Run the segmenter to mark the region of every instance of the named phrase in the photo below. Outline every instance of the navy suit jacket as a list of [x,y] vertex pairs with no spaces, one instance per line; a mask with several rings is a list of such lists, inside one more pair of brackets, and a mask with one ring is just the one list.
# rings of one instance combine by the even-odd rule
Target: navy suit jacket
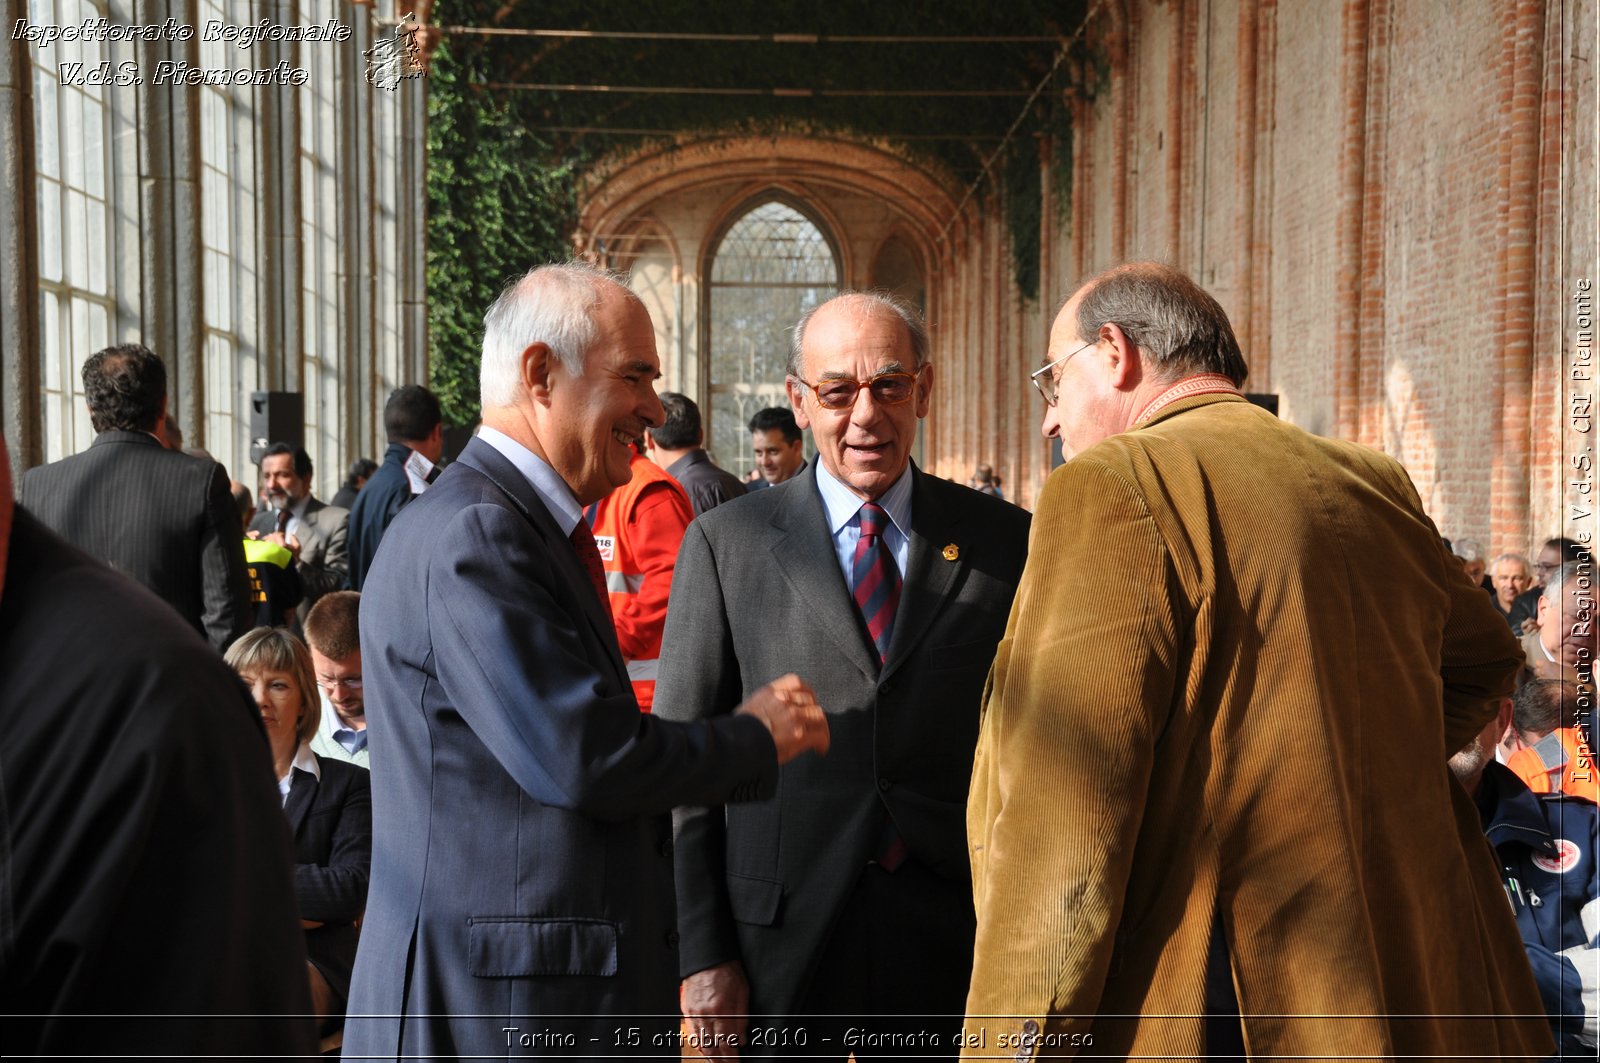
[[[344,1051],[361,1057],[506,1055],[507,1037],[562,1032],[577,1038],[566,1053],[660,1052],[650,1035],[676,1030],[677,940],[669,812],[677,804],[756,799],[774,793],[777,775],[775,748],[763,725],[747,716],[698,724],[675,723],[639,713],[609,617],[573,548],[523,475],[493,447],[476,438],[427,492],[405,507],[391,526],[362,593],[361,636],[372,770],[374,855],[367,913],[351,991]],[[616,1045],[615,1029],[632,1024],[645,1028],[640,1045]]]

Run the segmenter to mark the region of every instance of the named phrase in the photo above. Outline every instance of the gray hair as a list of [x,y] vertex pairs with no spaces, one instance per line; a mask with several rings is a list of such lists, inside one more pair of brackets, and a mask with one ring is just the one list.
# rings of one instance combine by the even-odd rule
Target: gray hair
[[907,300],[884,290],[859,291],[846,289],[824,302],[809,308],[803,313],[792,330],[787,372],[796,378],[804,379],[802,368],[802,351],[805,333],[810,321],[819,310],[839,300],[848,300],[859,306],[861,315],[867,317],[883,313],[891,313],[898,317],[905,326],[914,356],[913,370],[920,368],[928,359],[929,339],[926,325],[919,310]]
[[1170,380],[1189,372],[1216,372],[1241,385],[1249,372],[1226,314],[1216,300],[1182,272],[1159,262],[1134,262],[1102,272],[1081,286],[1076,318],[1080,341],[1092,340],[1104,324],[1116,324],[1149,361],[1154,362],[1157,377]]
[[1483,559],[1484,551],[1479,541],[1468,539],[1454,540],[1453,547],[1453,553],[1459,558],[1467,562],[1475,562]]
[[621,275],[580,261],[538,266],[508,285],[485,313],[480,374],[480,403],[486,408],[512,405],[521,395],[521,354],[534,342],[544,342],[572,375],[581,375],[586,354],[596,337],[593,313],[608,285],[615,285],[628,298],[642,306]]
[[[1587,559],[1582,560],[1564,562],[1547,582],[1541,595],[1541,599],[1549,601],[1552,608],[1560,605],[1556,598],[1571,583],[1576,580],[1593,581],[1593,562]],[[1587,585],[1580,583],[1580,588]]]
[[1525,556],[1518,554],[1508,552],[1495,556],[1490,563],[1491,568],[1503,561],[1509,561],[1518,563],[1523,567],[1525,574],[1531,574],[1533,566]]

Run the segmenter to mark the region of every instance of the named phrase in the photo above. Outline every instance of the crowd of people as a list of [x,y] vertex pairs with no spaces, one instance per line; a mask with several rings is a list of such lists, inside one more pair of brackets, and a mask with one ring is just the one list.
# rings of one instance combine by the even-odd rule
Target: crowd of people
[[336,1048],[363,1058],[553,1055],[956,1059],[1037,1056],[1531,1058],[1594,1052],[1600,911],[1592,725],[1595,573],[1587,546],[1556,537],[1527,557],[1439,537],[1403,468],[1374,450],[1307,434],[1244,400],[1245,361],[1220,305],[1181,272],[1140,262],[1091,277],[1059,311],[1035,383],[1064,458],[1031,513],[1006,501],[991,464],[960,485],[925,474],[910,458],[937,379],[921,314],[882,292],[843,292],[793,326],[784,407],[750,419],[751,480],[713,463],[696,403],[664,391],[649,314],[620,279],[580,263],[538,267],[511,284],[484,315],[480,427],[447,466],[437,397],[413,384],[388,397],[382,461],[358,460],[331,505],[312,496],[312,456],[289,440],[264,447],[254,485],[181,448],[158,355],[134,343],[98,351],[82,367],[94,444],[0,488],[0,644],[17,667],[0,680],[0,784],[10,873],[0,966],[12,1050],[298,1057]]

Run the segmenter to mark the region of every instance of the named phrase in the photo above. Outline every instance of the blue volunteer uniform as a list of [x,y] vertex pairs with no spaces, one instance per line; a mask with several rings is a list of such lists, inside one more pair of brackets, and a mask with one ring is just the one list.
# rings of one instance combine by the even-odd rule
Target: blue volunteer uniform
[[1562,1054],[1593,1058],[1596,1044],[1597,987],[1600,977],[1600,871],[1595,858],[1600,809],[1587,799],[1560,794],[1534,794],[1510,769],[1493,762],[1487,764],[1475,799],[1485,824],[1485,833],[1499,856],[1501,876]]

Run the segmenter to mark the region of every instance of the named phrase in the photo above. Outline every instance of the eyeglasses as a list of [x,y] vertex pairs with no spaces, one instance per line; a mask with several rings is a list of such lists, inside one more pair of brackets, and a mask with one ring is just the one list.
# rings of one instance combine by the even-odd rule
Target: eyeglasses
[[348,677],[336,679],[318,676],[316,680],[318,687],[325,689],[331,689],[335,687],[341,687],[350,691],[360,691],[363,687],[362,677]]
[[874,402],[890,406],[903,404],[912,398],[917,380],[925,367],[921,366],[913,372],[893,372],[877,375],[866,381],[860,381],[848,378],[828,378],[814,385],[798,377],[793,378],[814,392],[819,403],[826,409],[843,410],[852,408],[861,389],[870,389]]
[[1094,345],[1098,339],[1084,344],[1068,354],[1031,373],[1029,378],[1050,407],[1056,406],[1059,396],[1056,379],[1052,374],[1052,370],[1063,365],[1078,353]]

